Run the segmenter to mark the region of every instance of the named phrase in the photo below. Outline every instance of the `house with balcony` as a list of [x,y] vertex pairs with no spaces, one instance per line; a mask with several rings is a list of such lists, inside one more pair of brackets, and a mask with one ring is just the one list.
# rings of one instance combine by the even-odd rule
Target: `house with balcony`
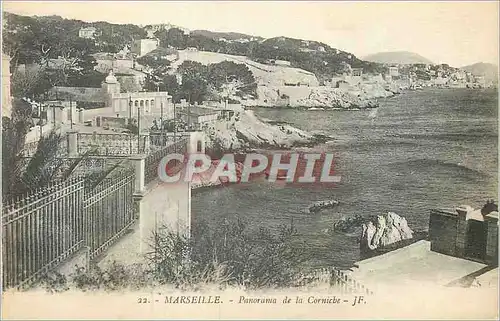
[[91,27],[83,27],[79,29],[79,33],[78,34],[80,38],[93,39],[94,39],[97,34],[97,30],[95,27],[89,26]]

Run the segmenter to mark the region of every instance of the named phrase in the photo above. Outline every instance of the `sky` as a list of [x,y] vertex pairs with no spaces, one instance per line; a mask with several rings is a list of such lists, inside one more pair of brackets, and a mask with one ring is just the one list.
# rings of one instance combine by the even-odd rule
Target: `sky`
[[391,51],[409,51],[417,53],[436,63],[446,63],[458,67],[478,62],[486,62],[498,64],[499,46],[498,1],[444,2],[413,2],[407,1],[389,2],[277,1],[170,1],[166,2],[152,1],[94,1],[68,2],[64,1],[42,2],[2,1],[4,11],[25,15],[59,15],[63,17],[88,21],[106,21],[114,23],[150,24],[169,23],[191,29],[240,32],[267,38],[281,36],[320,41],[339,49],[353,53],[359,58],[372,53]]

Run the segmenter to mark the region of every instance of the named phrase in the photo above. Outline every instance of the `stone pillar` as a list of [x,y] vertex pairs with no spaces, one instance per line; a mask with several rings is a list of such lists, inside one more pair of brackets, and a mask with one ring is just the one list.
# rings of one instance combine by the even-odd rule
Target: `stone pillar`
[[486,256],[485,260],[487,264],[494,265],[498,265],[498,232],[499,228],[498,223],[498,212],[493,212],[485,216],[485,222],[487,225],[487,237],[486,252]]
[[[61,123],[66,124],[72,124],[70,123],[74,120],[71,119],[71,107],[69,108],[65,107],[61,109]],[[74,114],[72,114],[73,116],[74,118]]]
[[457,223],[456,247],[456,256],[461,258],[465,256],[465,250],[467,239],[467,225],[466,216],[467,212],[463,210],[459,209],[457,209],[458,216]]
[[145,190],[145,182],[144,184],[145,176],[145,160],[146,156],[142,154],[138,154],[140,155],[135,155],[129,158],[134,163],[135,175],[135,189],[134,193],[137,194],[143,195]]
[[70,157],[74,157],[79,155],[78,150],[78,131],[71,131],[67,133],[67,150],[68,154]]
[[150,149],[150,133],[148,132],[146,132],[144,137],[145,141],[144,142],[145,146],[144,149],[144,153],[149,153]]
[[78,110],[78,123],[83,124],[85,122],[84,119],[84,109],[82,108]]
[[182,182],[171,187],[173,189],[169,192],[172,203],[175,199],[177,202],[177,207],[174,211],[167,214],[172,217],[173,216],[174,221],[176,221],[175,228],[176,232],[188,239],[191,235],[191,182]]
[[54,120],[54,107],[52,106],[47,106],[46,110],[47,124],[53,124]]
[[148,241],[147,237],[151,235],[148,234],[149,230],[146,227],[147,218],[148,214],[145,208],[145,202],[144,198],[145,192],[145,185],[144,181],[145,177],[145,155],[135,155],[129,158],[134,163],[135,177],[135,181],[134,194],[133,196],[136,209],[136,215],[139,220],[140,240],[139,249],[140,253],[144,254],[148,252]]

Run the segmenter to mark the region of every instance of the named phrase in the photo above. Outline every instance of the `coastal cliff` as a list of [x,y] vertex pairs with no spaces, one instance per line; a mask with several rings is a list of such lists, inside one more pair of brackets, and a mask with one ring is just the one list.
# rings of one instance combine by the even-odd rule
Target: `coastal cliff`
[[369,84],[361,83],[347,88],[335,88],[326,86],[306,87],[284,87],[259,86],[257,89],[257,99],[244,101],[243,104],[247,106],[282,107],[299,108],[297,107],[333,109],[336,108],[344,109],[365,108],[376,107],[376,99],[390,97],[394,95],[394,91],[385,89],[383,85],[379,83],[373,83]]
[[294,145],[312,141],[315,138],[310,134],[302,130],[286,124],[273,124],[265,122],[260,119],[250,110],[241,110],[234,124],[229,125],[223,122],[218,122],[212,127],[206,128],[207,138],[207,146],[212,147],[216,144],[221,145],[218,147],[228,150],[263,147],[277,147],[288,148]]

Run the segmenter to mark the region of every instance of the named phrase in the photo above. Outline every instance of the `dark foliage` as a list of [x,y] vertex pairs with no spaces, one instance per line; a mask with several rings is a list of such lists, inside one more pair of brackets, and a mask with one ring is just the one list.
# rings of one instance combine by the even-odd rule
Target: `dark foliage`
[[2,123],[2,191],[4,196],[9,194],[21,187],[21,183],[19,179],[22,173],[21,170],[22,152],[24,148],[26,137],[33,122],[31,116],[32,111],[30,105],[18,99],[14,99],[11,118],[4,117]]

